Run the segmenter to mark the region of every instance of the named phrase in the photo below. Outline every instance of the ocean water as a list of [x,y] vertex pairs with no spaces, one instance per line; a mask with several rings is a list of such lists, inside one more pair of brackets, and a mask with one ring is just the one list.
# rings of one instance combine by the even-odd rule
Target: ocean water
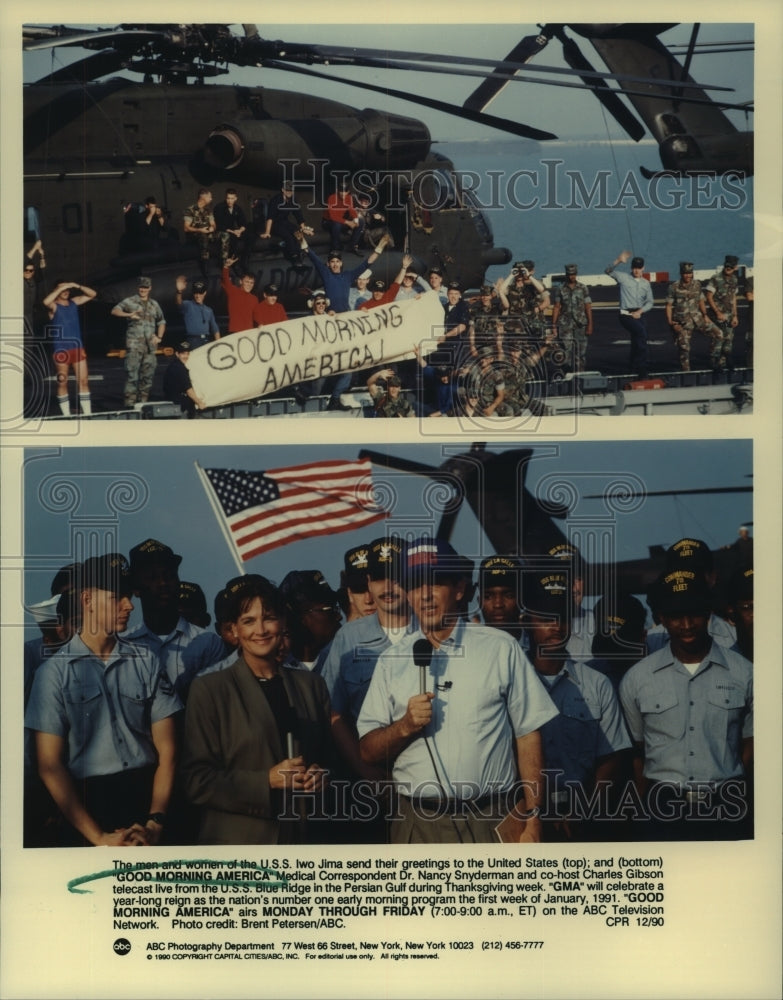
[[[624,247],[645,258],[645,270],[677,273],[680,260],[691,260],[697,269],[712,269],[722,264],[725,253],[735,253],[746,267],[753,264],[753,180],[713,177],[644,179],[639,166],[654,170],[660,168],[656,143],[570,141],[541,144],[522,141],[437,143],[435,149],[450,158],[463,181],[473,187],[494,232],[495,245],[509,247],[514,259],[533,258],[538,276],[561,271],[566,263],[576,262],[582,274],[600,273]],[[487,273],[490,280],[508,272],[508,267],[491,267]]]

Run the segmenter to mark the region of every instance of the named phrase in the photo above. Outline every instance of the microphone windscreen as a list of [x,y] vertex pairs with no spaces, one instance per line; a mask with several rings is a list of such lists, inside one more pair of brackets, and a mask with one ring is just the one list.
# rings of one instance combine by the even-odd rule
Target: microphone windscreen
[[423,667],[429,667],[431,663],[434,650],[432,644],[425,638],[420,638],[413,644],[413,654],[415,666]]

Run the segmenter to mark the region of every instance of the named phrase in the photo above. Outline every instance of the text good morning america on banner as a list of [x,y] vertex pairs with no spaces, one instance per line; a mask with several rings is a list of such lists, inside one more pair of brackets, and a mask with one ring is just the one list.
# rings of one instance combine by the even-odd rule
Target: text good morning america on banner
[[388,304],[381,307],[321,317],[308,316],[225,336],[190,353],[188,368],[194,390],[208,407],[262,397],[297,383],[378,366],[412,355],[412,344],[443,335],[444,310],[436,292],[428,292],[413,300]]
[[238,558],[244,562],[272,549],[306,538],[358,529],[387,517],[389,512],[375,502],[370,460],[327,460],[293,467],[254,472],[228,469],[206,469],[196,466],[216,515]]

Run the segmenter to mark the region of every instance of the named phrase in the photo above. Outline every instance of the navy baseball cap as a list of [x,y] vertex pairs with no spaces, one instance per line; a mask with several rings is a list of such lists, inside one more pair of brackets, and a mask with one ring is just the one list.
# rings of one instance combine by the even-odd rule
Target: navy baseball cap
[[655,613],[667,615],[689,614],[700,614],[709,615],[712,607],[712,594],[701,573],[693,569],[678,569],[661,576],[648,593],[648,602]]
[[667,551],[665,555],[665,567],[667,571],[679,569],[696,569],[704,574],[712,571],[714,564],[713,556],[709,547],[704,541],[693,538],[682,538],[673,544]]
[[459,555],[453,547],[446,540],[424,536],[410,542],[407,549],[406,566],[406,586],[408,590],[420,586],[425,580],[452,579],[469,576],[472,570],[472,563]]
[[178,567],[182,560],[182,556],[176,555],[170,547],[155,539],[150,538],[130,549],[130,573],[134,573],[144,565],[153,562],[171,563]]
[[352,591],[361,592],[367,590],[368,559],[368,545],[359,545],[348,550],[344,556],[344,566],[343,577],[344,585]]
[[522,590],[523,604],[526,611],[532,614],[541,612],[546,614],[555,613],[567,614],[571,601],[572,592],[568,574],[558,571],[549,572],[525,573],[523,577]]
[[133,591],[131,571],[128,561],[121,553],[109,553],[102,556],[91,557],[84,561],[79,572],[78,590],[95,589],[111,592],[116,596],[130,596]]
[[368,574],[373,580],[388,577],[399,579],[404,575],[404,569],[406,562],[406,543],[397,536],[377,538],[370,543],[368,554]]
[[520,560],[513,556],[499,555],[492,555],[481,561],[479,568],[479,577],[482,588],[507,585],[517,590],[519,586],[522,564]]
[[317,570],[309,570],[305,571],[293,570],[288,573],[280,585],[280,591],[284,599],[289,606],[297,610],[301,610],[314,603],[325,603],[336,606],[338,602],[337,594],[333,590],[321,572]]

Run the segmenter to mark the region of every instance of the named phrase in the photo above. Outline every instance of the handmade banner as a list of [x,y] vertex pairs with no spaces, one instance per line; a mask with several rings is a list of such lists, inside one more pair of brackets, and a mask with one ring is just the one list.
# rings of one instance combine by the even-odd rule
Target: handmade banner
[[193,388],[209,407],[261,397],[299,382],[379,366],[411,354],[413,344],[439,337],[443,331],[444,310],[437,294],[433,290],[416,299],[391,303],[380,307],[328,316],[309,316],[228,335],[192,352],[188,364]]

